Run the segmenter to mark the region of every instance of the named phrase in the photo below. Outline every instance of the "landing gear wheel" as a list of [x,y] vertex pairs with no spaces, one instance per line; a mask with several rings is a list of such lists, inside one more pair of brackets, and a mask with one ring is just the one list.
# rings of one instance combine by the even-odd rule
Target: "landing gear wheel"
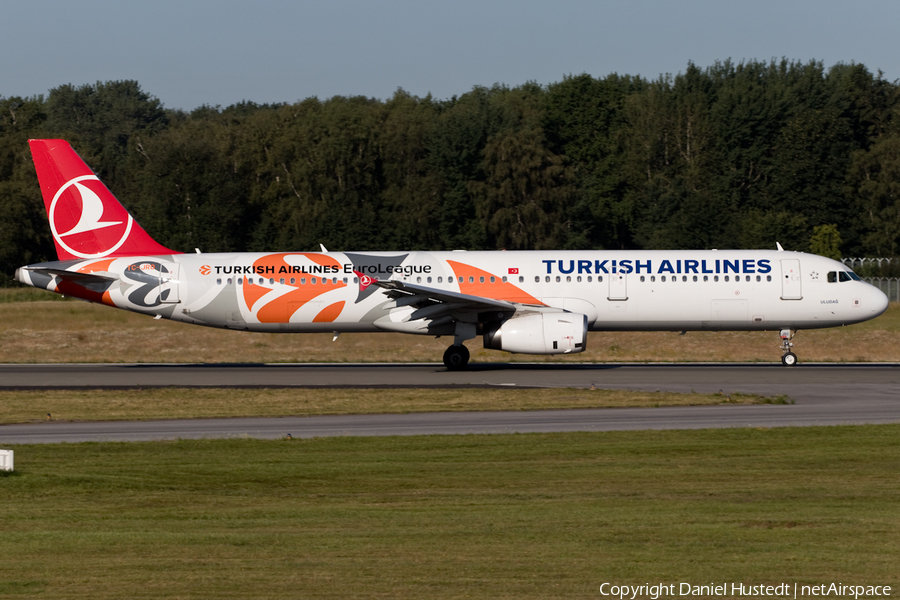
[[468,350],[464,345],[458,346],[450,346],[445,352],[443,356],[443,361],[448,370],[454,371],[459,370],[464,370],[469,362],[470,355]]
[[797,356],[790,349],[794,346],[792,340],[797,331],[789,329],[782,329],[780,332],[781,342],[782,340],[781,348],[783,353],[782,360],[783,365],[790,367],[797,364]]

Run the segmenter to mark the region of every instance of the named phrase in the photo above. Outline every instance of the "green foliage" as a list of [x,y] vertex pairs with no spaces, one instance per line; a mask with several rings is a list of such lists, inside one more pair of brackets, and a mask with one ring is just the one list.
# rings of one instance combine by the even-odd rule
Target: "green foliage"
[[614,74],[599,79],[583,73],[546,85],[478,87],[445,101],[415,97],[400,89],[387,101],[359,97],[311,98],[292,104],[260,105],[247,101],[224,108],[203,106],[189,113],[167,110],[133,80],[58,86],[45,98],[0,97],[0,284],[8,282],[16,266],[56,257],[26,144],[31,137],[62,137],[68,139],[156,239],[172,248],[190,251],[313,250],[321,243],[336,250],[551,248],[771,248],[777,240],[788,248],[807,248],[817,226],[835,224],[847,254],[888,256],[900,253],[900,88],[858,64],[823,66],[821,62],[718,62],[704,69],[690,62],[683,73],[652,80]]
[[836,225],[832,224],[827,224],[814,227],[813,235],[810,241],[810,252],[833,259],[838,260],[842,257],[840,249],[841,245],[841,237]]

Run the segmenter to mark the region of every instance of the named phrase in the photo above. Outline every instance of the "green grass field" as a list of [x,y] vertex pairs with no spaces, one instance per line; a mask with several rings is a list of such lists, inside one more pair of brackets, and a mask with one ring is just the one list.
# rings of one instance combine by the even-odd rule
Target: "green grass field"
[[384,438],[337,438],[284,441],[236,440],[17,446],[15,475],[0,477],[0,598],[598,598],[601,583],[827,583],[900,585],[900,426],[878,426]]

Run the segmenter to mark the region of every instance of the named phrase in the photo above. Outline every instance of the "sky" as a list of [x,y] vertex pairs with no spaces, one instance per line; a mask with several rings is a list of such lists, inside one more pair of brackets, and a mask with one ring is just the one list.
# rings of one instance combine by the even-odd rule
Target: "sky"
[[888,81],[900,80],[900,49],[895,28],[900,21],[900,1],[792,0],[659,0],[516,0],[342,0],[316,1],[292,0],[30,0],[4,3],[0,12],[0,97],[45,95],[58,85],[132,79],[167,108],[190,110],[202,105],[225,106],[246,100],[258,103],[295,102],[310,97],[361,96],[388,99],[399,87],[414,95],[446,99],[495,82],[513,87],[531,81],[544,85],[562,80],[566,75],[587,73],[599,78],[614,73],[655,78],[684,71],[690,60],[701,68],[723,60],[821,60],[827,68],[837,63],[861,63],[874,73],[881,70]]

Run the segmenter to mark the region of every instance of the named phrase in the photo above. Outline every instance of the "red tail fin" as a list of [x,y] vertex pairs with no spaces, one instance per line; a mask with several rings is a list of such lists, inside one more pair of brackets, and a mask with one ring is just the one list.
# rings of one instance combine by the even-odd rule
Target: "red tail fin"
[[65,140],[29,140],[31,150],[59,260],[121,256],[178,254],[154,241],[132,217]]

